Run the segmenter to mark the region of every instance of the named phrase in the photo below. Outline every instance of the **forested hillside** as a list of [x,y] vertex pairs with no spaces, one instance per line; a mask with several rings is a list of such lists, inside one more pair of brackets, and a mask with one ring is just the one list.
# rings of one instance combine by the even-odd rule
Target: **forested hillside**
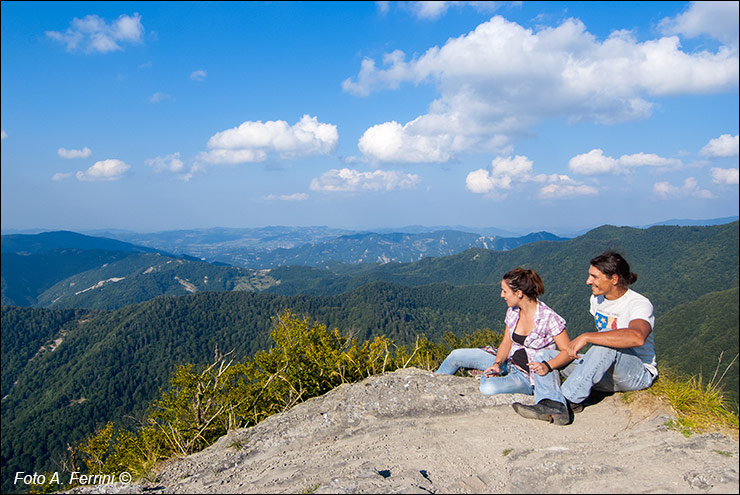
[[567,319],[571,336],[592,330],[593,323],[588,310],[589,287],[585,284],[590,259],[606,249],[616,249],[623,253],[639,279],[631,288],[651,298],[657,317],[678,305],[695,300],[708,292],[737,287],[739,274],[738,221],[726,225],[698,227],[656,226],[645,230],[627,227],[602,226],[574,239],[556,242],[541,241],[525,245],[510,251],[500,252],[481,249],[472,249],[450,257],[426,258],[414,263],[340,267],[331,272],[303,267],[280,267],[269,272],[280,284],[267,288],[268,292],[287,294],[338,294],[373,281],[383,281],[409,286],[443,282],[458,286],[474,284],[499,284],[503,273],[519,265],[534,269],[543,277],[546,291],[543,299]]
[[[484,328],[501,329],[503,313],[500,308],[493,309],[491,301],[498,301],[499,287],[479,286],[455,288],[446,284],[408,289],[379,282],[344,295],[329,297],[303,296],[290,297],[240,292],[219,293],[211,292],[174,298],[164,297],[111,312],[103,312],[65,327],[64,341],[52,352],[42,353],[24,367],[21,359],[14,367],[18,381],[2,401],[2,460],[4,481],[16,470],[51,469],[50,461],[64,452],[67,444],[80,441],[98,425],[107,421],[141,417],[148,402],[159,396],[176,364],[208,362],[216,349],[222,352],[233,351],[238,360],[268,346],[272,318],[286,309],[310,316],[362,341],[372,335],[386,334],[398,342],[412,342],[421,332],[438,339],[445,331],[464,332]],[[21,333],[27,328],[28,315],[38,313],[37,321],[50,311],[2,307],[2,332]],[[26,357],[35,351],[38,339],[21,349]],[[3,347],[3,366],[5,370],[6,355]]]
[[170,257],[158,254],[131,254],[123,259],[68,277],[46,290],[38,296],[36,305],[51,308],[68,308],[115,309],[131,304],[142,302],[162,295],[175,296],[204,291],[257,291],[262,290],[276,283],[266,272],[228,266],[217,266],[202,262]]
[[732,289],[705,294],[696,300],[675,307],[656,320],[656,327],[661,331],[656,331],[655,341],[660,363],[667,363],[675,369],[690,375],[701,375],[706,383],[713,379],[723,387],[729,399],[738,405],[738,369],[737,362],[728,370],[727,368],[738,353],[738,338],[740,334],[738,305],[739,301],[738,286]]
[[37,302],[40,295],[58,282],[78,273],[96,268],[128,257],[131,253],[116,251],[84,250],[68,248],[69,249],[57,249],[41,254],[19,254],[12,252],[2,252],[2,270],[0,279],[2,286],[2,305],[34,306]]

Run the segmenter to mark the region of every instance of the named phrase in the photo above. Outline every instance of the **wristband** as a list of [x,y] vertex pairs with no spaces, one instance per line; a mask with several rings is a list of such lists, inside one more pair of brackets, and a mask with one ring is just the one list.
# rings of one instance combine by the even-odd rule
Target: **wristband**
[[548,372],[552,372],[553,370],[549,363],[546,361],[541,362],[548,368]]

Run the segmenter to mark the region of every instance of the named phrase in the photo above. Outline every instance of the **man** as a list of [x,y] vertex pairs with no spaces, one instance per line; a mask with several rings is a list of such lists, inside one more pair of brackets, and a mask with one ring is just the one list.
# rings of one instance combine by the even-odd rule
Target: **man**
[[[591,286],[590,310],[598,331],[581,334],[573,339],[565,352],[573,362],[564,369],[563,373],[567,378],[561,385],[558,373],[547,372],[543,375],[534,374],[535,389],[539,389],[542,398],[535,406],[513,403],[514,410],[523,417],[543,420],[563,425],[570,422],[569,406],[574,413],[582,411],[583,402],[590,394],[592,389],[605,392],[617,392],[646,389],[651,385],[658,374],[654,349],[654,337],[652,331],[654,323],[653,306],[647,298],[628,288],[637,280],[637,275],[631,272],[628,264],[620,254],[609,250],[591,260],[586,284]],[[536,355],[535,362],[546,361],[558,355],[558,351],[542,350]],[[588,343],[592,347],[582,356],[577,353]]]

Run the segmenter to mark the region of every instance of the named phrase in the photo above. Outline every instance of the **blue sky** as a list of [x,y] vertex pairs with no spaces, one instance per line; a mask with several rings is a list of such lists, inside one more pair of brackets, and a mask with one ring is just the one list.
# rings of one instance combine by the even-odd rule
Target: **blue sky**
[[188,228],[328,225],[335,228],[366,229],[409,225],[495,227],[516,231],[571,232],[604,224],[641,225],[677,218],[704,219],[738,215],[738,2],[110,2],[2,2],[2,174],[2,229],[125,229],[143,232]]

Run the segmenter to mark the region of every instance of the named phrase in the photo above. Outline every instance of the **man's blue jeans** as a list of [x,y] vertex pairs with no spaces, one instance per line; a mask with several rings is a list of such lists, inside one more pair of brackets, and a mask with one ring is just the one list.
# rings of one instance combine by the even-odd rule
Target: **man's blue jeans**
[[[619,392],[641,390],[649,387],[652,383],[654,378],[638,357],[618,349],[593,345],[586,354],[570,363],[562,372],[567,379],[562,383],[558,372],[551,372],[544,376],[534,374],[535,389],[538,397],[550,399],[565,404],[566,399],[574,403],[582,403],[590,394],[592,389],[605,392]],[[535,361],[544,361],[554,358],[560,351],[544,349],[537,353]]]
[[[507,361],[501,367],[502,375],[487,377],[481,375],[480,390],[483,395],[491,395],[507,393],[533,394],[532,386],[528,376]],[[460,348],[452,351],[443,362],[435,373],[439,374],[454,375],[460,368],[477,369],[483,371],[495,363],[496,356],[478,348]]]

